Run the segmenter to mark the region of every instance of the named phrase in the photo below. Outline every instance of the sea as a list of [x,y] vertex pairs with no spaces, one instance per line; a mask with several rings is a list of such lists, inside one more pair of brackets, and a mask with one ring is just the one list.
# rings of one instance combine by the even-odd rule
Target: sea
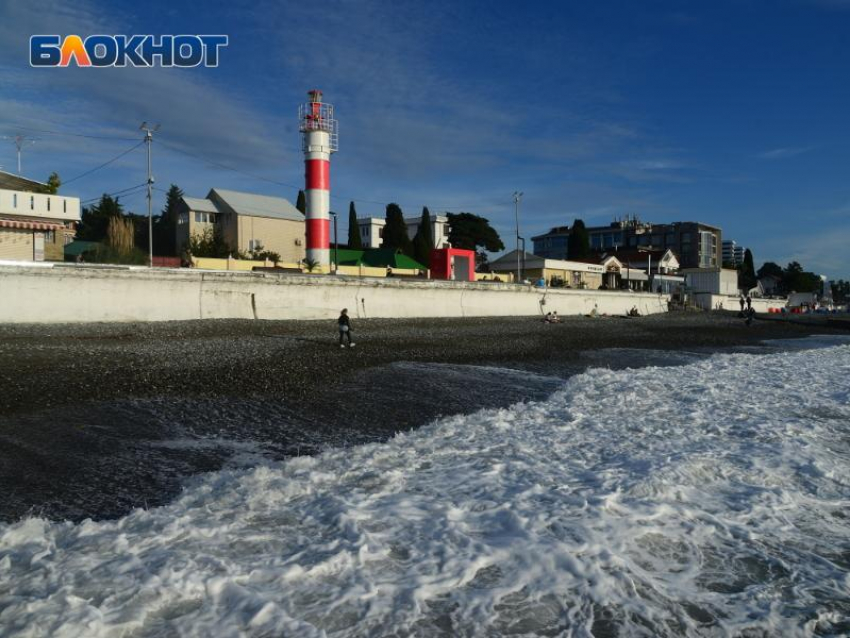
[[[717,354],[620,351],[555,384],[546,397],[439,419],[380,442],[331,447],[315,454],[281,459],[262,456],[189,478],[171,502],[106,520],[57,521],[35,515],[0,524],[0,636],[53,636],[61,638],[211,636],[375,637],[500,636],[651,637],[714,636],[747,637],[850,636],[850,341],[824,336]],[[491,368],[481,373],[506,382],[531,373]],[[464,390],[474,398],[474,382]]]

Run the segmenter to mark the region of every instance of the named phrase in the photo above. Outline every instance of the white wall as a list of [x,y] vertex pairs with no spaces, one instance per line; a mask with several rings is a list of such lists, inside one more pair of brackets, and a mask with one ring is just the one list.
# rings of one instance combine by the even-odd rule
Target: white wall
[[729,269],[708,270],[690,269],[683,272],[686,278],[686,284],[696,293],[708,293],[716,295],[734,295],[738,294],[737,276],[737,271]]
[[33,218],[41,218],[68,221],[80,221],[80,202],[78,198],[29,192],[0,189],[0,214],[9,215],[15,215]]
[[635,305],[642,315],[666,312],[668,297],[655,294],[606,291],[554,290],[543,292],[532,288],[503,284],[299,275],[134,268],[104,268],[68,265],[38,268],[0,265],[0,323],[50,322],[154,321],[220,318],[295,319],[328,319],[336,317],[340,309],[346,306],[354,317],[431,317],[538,316],[554,310],[563,315],[587,314],[595,310],[600,314],[624,314]]
[[[725,310],[740,311],[740,296],[735,296],[717,295],[706,293],[695,293],[693,297],[695,305],[706,310]],[[780,310],[787,305],[787,299],[773,299],[751,298],[752,307],[759,313],[767,313],[773,310]]]

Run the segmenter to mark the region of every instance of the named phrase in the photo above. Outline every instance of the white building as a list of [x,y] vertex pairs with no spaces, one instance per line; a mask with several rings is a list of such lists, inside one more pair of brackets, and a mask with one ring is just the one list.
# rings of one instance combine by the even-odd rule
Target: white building
[[745,247],[737,244],[737,242],[733,240],[722,240],[722,263],[726,265],[737,266],[743,263],[744,259]]
[[[385,218],[371,217],[357,219],[362,244],[364,248],[380,248],[383,240],[383,229],[386,222]],[[450,247],[448,239],[449,232],[448,217],[441,215],[431,215],[431,229],[434,242],[434,248],[446,248]],[[420,221],[420,217],[405,219],[408,237],[412,240],[416,235]]]
[[0,171],[0,260],[39,261],[64,261],[64,247],[75,234],[74,224],[80,220],[80,199],[73,197],[66,197],[48,193],[48,185],[40,182]]
[[738,271],[730,269],[719,268],[710,270],[706,269],[686,269],[681,272],[685,277],[687,287],[695,294],[704,294],[730,296],[739,296],[738,279]]

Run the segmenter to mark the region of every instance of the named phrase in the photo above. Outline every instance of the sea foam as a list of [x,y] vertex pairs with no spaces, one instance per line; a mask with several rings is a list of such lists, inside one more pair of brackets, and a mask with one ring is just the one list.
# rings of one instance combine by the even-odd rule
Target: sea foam
[[782,636],[847,635],[850,623],[850,346],[837,345],[823,349],[767,354],[716,355],[685,366],[618,370],[592,369],[574,378],[547,400],[445,419],[389,441],[251,468],[220,471],[192,481],[174,503],[107,522],[55,523],[35,518],[0,526],[0,634],[7,636],[555,636]]

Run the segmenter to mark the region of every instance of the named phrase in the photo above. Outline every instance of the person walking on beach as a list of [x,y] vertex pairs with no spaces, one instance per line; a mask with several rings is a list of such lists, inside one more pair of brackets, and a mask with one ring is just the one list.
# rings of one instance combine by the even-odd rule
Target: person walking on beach
[[745,306],[745,300],[743,295],[739,296],[740,312],[743,314]]
[[349,348],[355,346],[355,344],[352,340],[351,335],[351,326],[347,308],[342,309],[338,319],[339,341],[340,348],[345,348],[344,339],[347,338]]
[[752,312],[752,299],[750,295],[748,294],[746,298],[746,304],[748,313]]

